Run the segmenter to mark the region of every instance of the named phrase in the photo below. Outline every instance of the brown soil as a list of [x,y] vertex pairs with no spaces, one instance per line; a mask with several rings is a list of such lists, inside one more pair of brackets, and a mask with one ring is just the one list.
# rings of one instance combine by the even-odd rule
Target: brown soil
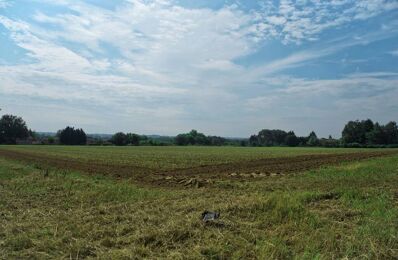
[[174,186],[178,185],[199,187],[220,179],[258,179],[263,177],[302,172],[307,170],[316,169],[322,166],[331,165],[336,165],[343,162],[362,160],[377,157],[385,156],[398,153],[398,151],[382,151],[336,154],[300,155],[301,156],[271,158],[235,163],[230,163],[214,165],[208,165],[197,167],[182,169],[159,172],[153,169],[134,166],[112,164],[95,161],[81,161],[77,160],[37,154],[26,152],[6,150],[0,150],[0,156],[9,159],[33,163],[38,167],[43,168],[53,167],[60,169],[81,171],[91,174],[100,174],[109,175],[118,178],[130,179],[142,183],[165,186]]

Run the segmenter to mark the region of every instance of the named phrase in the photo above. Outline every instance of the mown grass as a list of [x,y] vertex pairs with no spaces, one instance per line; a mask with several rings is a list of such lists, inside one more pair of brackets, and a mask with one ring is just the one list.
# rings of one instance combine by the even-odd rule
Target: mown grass
[[[210,187],[188,189],[139,187],[125,180],[117,180],[100,176],[94,177],[75,172],[38,169],[32,166],[0,159],[0,259],[26,258],[30,259],[79,258],[122,259],[162,258],[177,259],[268,259],[272,258],[325,259],[337,258],[382,259],[396,259],[398,255],[398,156],[393,156],[320,169],[301,174],[267,177],[260,181],[249,182],[221,181]],[[198,219],[204,209],[221,210],[221,219],[218,223],[205,225]]]

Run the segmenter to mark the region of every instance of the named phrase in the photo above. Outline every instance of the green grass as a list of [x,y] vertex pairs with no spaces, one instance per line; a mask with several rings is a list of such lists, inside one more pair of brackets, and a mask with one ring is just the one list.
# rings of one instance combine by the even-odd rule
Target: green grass
[[[118,180],[101,176],[89,176],[76,172],[56,170],[47,173],[30,165],[0,159],[0,259],[47,259],[62,258],[139,259],[143,258],[196,259],[268,259],[272,258],[325,259],[337,258],[384,259],[396,259],[398,255],[398,155],[315,170],[301,174],[269,177],[253,182],[222,181],[211,187],[184,189],[140,187],[126,180]],[[194,157],[218,148],[149,148],[143,147],[128,153],[128,158],[139,158],[137,150],[152,152],[156,149],[166,153],[179,154],[192,153]],[[39,147],[37,152],[53,152],[60,155],[74,150],[87,158],[101,152],[99,148]],[[198,219],[204,209],[221,210],[221,224],[205,225]],[[277,148],[271,151],[276,153],[293,154],[304,149]],[[270,148],[253,149],[254,156],[269,152]],[[228,150],[243,154],[239,148],[220,148],[224,153]],[[125,148],[104,148],[120,151]],[[24,147],[12,149],[37,149]],[[112,160],[118,157],[111,153]],[[224,154],[225,158],[236,157]]]
[[107,147],[89,146],[36,146],[22,146],[0,146],[0,149],[28,152],[30,153],[62,158],[68,158],[89,161],[93,160],[108,163],[137,166],[154,169],[172,169],[190,167],[203,165],[227,163],[253,160],[265,158],[314,154],[349,153],[361,151],[374,151],[374,149],[368,149],[326,148],[320,148],[298,147],[294,148],[284,147],[203,147],[192,146],[188,147],[169,146],[165,147],[119,147],[111,146]]

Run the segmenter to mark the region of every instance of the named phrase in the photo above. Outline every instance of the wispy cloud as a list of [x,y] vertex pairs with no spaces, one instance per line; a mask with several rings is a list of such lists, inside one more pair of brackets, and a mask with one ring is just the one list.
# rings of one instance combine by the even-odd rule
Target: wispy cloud
[[7,0],[0,0],[0,8],[5,8],[10,6],[12,4]]
[[318,39],[320,33],[328,29],[341,27],[355,20],[365,20],[373,17],[385,12],[389,12],[398,9],[398,2],[391,0],[365,0],[359,1],[345,0],[323,1],[300,1],[282,0],[274,2],[269,0],[263,3],[262,12],[257,13],[260,18],[256,29],[264,35],[268,35],[281,38],[286,45],[291,42],[300,43],[304,41],[313,41]]

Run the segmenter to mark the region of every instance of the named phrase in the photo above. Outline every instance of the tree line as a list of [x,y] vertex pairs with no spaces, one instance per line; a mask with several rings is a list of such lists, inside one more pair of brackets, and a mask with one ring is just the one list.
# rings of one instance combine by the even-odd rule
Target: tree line
[[[336,139],[329,136],[329,138],[318,138],[314,131],[310,132],[307,136],[298,136],[292,131],[286,131],[278,129],[264,129],[246,139],[230,139],[218,136],[206,135],[195,130],[185,133],[181,133],[174,137],[150,137],[133,133],[128,133],[118,132],[108,139],[100,138],[90,138],[81,128],[67,127],[58,131],[55,137],[49,136],[44,142],[43,138],[40,143],[49,144],[78,145],[84,145],[88,144],[97,145],[114,145],[121,146],[130,145],[134,146],[143,145],[176,145],[180,146],[195,145],[220,146],[228,145],[239,146],[287,146],[292,147],[301,146],[342,147],[398,147],[398,128],[396,122],[392,121],[384,125],[380,124],[369,119],[363,120],[350,121],[345,125],[340,139]],[[36,140],[40,139],[37,134],[28,128],[26,122],[20,117],[13,115],[3,115],[0,120],[0,144],[16,144],[28,139]]]
[[366,120],[358,121],[351,121],[346,124],[343,130],[342,135],[342,142],[347,143],[362,145],[387,145],[398,144],[398,130],[396,122],[391,121],[385,125],[382,125],[377,122],[374,124],[372,120],[368,119]]
[[207,136],[202,133],[201,133],[196,130],[192,130],[188,133],[186,133],[178,134],[175,138],[175,144],[178,145],[203,145],[220,146],[225,145],[227,141],[227,139],[222,137],[216,136]]
[[365,120],[350,121],[345,125],[340,139],[335,139],[330,136],[327,138],[318,138],[315,132],[313,131],[307,136],[296,136],[293,131],[286,132],[282,130],[275,130],[263,129],[256,135],[252,135],[249,139],[249,144],[252,146],[311,146],[334,147],[398,147],[398,128],[396,122],[392,121],[383,126],[377,122],[375,123],[369,119]]
[[[249,141],[250,146],[288,146],[292,147],[299,146],[319,146],[321,142],[313,130],[308,136],[304,137],[299,137],[292,131],[287,132],[283,130],[275,129],[277,130],[263,129],[256,135],[250,136]],[[335,140],[330,137],[329,140]]]

